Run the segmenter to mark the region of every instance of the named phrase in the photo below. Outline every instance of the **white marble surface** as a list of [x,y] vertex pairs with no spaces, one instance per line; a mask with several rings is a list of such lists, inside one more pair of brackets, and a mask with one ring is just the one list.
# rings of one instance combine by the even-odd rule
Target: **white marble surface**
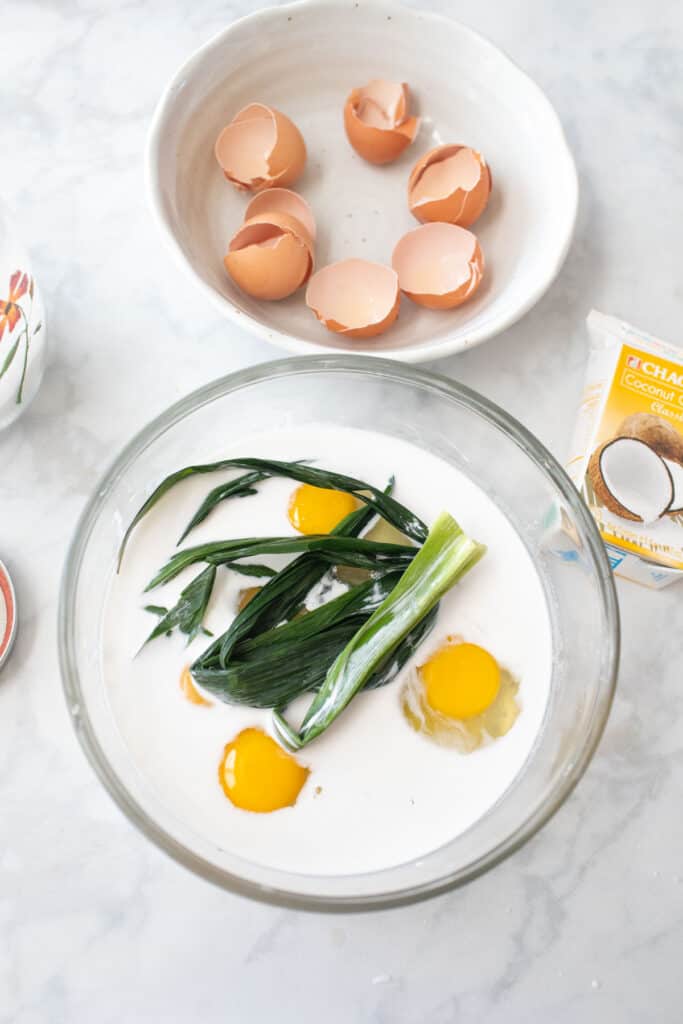
[[[648,592],[620,584],[624,629],[623,665],[615,708],[597,756],[574,796],[539,836],[505,864],[460,892],[411,908],[363,916],[314,916],[253,905],[213,889],[167,859],[129,826],[97,782],[78,747],[65,712],[57,669],[55,613],[60,569],[75,520],[105,463],[134,430],[176,398],[217,375],[278,354],[225,325],[204,306],[162,249],[145,207],[141,165],[143,139],[155,99],[174,68],[197,44],[253,5],[210,0],[109,3],[104,0],[0,2],[0,84],[4,128],[0,189],[23,223],[48,306],[53,355],[41,394],[28,415],[0,439],[0,554],[12,567],[21,605],[21,630],[14,656],[0,677],[0,1016],[1,1024],[120,1024],[124,1022],[348,1022],[525,1024],[532,1020],[618,1024],[679,1021],[683,926],[683,671],[674,658],[682,656],[683,591]],[[583,317],[592,304],[676,341],[681,338],[683,15],[678,0],[626,0],[616,3],[481,0],[471,6],[428,0],[428,8],[455,12],[509,51],[547,90],[565,123],[581,174],[582,198],[577,238],[561,278],[535,310],[503,337],[437,367],[482,390],[516,414],[560,456],[566,448],[586,351]]]

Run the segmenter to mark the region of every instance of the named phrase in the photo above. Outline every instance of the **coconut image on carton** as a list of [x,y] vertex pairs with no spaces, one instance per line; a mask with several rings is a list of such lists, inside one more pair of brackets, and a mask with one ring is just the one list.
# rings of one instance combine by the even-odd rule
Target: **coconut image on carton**
[[607,553],[609,564],[615,574],[655,590],[683,580],[683,348],[662,341],[618,319],[593,311],[588,315],[589,353],[585,380],[567,464],[568,473],[583,497],[597,525]]
[[598,446],[589,460],[587,472],[596,499],[614,515],[633,522],[651,524],[664,517],[683,513],[683,437],[664,418],[648,413],[637,413],[629,416],[620,424],[614,437]]

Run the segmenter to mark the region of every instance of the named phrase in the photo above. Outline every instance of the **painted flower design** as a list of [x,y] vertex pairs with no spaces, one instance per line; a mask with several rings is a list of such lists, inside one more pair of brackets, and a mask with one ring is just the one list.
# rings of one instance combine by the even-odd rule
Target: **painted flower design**
[[9,293],[7,299],[0,299],[0,341],[3,337],[6,327],[10,334],[21,318],[21,308],[16,304],[25,295],[29,288],[30,279],[28,275],[18,270],[12,274],[9,284]]
[[[7,342],[10,346],[0,365],[0,379],[9,370],[19,349],[20,343],[24,341],[23,352],[23,364],[16,399],[17,404],[21,404],[23,397],[23,391],[27,368],[31,340],[42,328],[42,324],[31,327],[31,320],[34,292],[34,282],[31,276],[20,270],[16,270],[10,277],[6,298],[0,298],[0,344],[7,333]],[[21,301],[28,295],[28,313]],[[15,329],[21,322],[21,329],[15,333]],[[3,354],[0,349],[0,359]]]

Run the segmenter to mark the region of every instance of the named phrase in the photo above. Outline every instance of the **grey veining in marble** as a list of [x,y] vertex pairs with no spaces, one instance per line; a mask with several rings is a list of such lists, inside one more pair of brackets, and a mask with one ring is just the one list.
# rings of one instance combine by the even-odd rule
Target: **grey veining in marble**
[[[683,590],[650,592],[619,584],[624,630],[623,665],[615,708],[597,757],[572,799],[535,840],[497,870],[457,893],[411,908],[365,916],[319,917],[251,905],[196,879],[143,840],[114,807],[86,764],[66,717],[55,658],[55,614],[59,574],[74,522],[105,462],[142,424],[182,394],[222,373],[276,356],[266,345],[237,333],[204,305],[162,248],[145,206],[140,158],[150,111],[167,78],[196,45],[252,6],[247,2],[132,0],[1,0],[0,84],[3,121],[0,193],[20,217],[47,300],[53,355],[41,393],[30,412],[0,440],[0,554],[12,566],[21,604],[21,630],[13,657],[0,679],[0,1024],[303,1022],[390,1024],[524,1024],[528,1022],[630,1024],[681,1020],[683,917],[683,673]],[[513,329],[487,345],[438,365],[512,410],[560,456],[566,450],[586,352],[584,317],[591,305],[620,315],[664,337],[682,342],[683,12],[677,0],[565,3],[560,0],[485,0],[469,5],[430,0],[424,6],[461,16],[502,46],[546,89],[564,121],[581,174],[582,196],[577,237],[563,273],[543,301]]]

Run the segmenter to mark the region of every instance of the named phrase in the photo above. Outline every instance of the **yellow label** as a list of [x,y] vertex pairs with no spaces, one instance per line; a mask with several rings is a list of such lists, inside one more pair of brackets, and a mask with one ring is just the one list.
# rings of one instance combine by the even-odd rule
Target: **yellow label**
[[604,441],[614,436],[623,420],[632,413],[647,412],[662,417],[683,434],[683,365],[639,349],[624,345],[621,350],[608,396],[598,434],[598,441]]
[[[620,351],[599,420],[592,439],[591,451],[618,435],[623,421],[634,413],[648,413],[660,418],[683,435],[683,365],[646,350],[623,344]],[[595,495],[590,479],[586,475],[582,489],[585,499],[591,508],[604,540],[628,552],[638,554],[659,565],[683,570],[683,514],[663,515],[657,523],[647,525],[625,520],[609,511]]]

